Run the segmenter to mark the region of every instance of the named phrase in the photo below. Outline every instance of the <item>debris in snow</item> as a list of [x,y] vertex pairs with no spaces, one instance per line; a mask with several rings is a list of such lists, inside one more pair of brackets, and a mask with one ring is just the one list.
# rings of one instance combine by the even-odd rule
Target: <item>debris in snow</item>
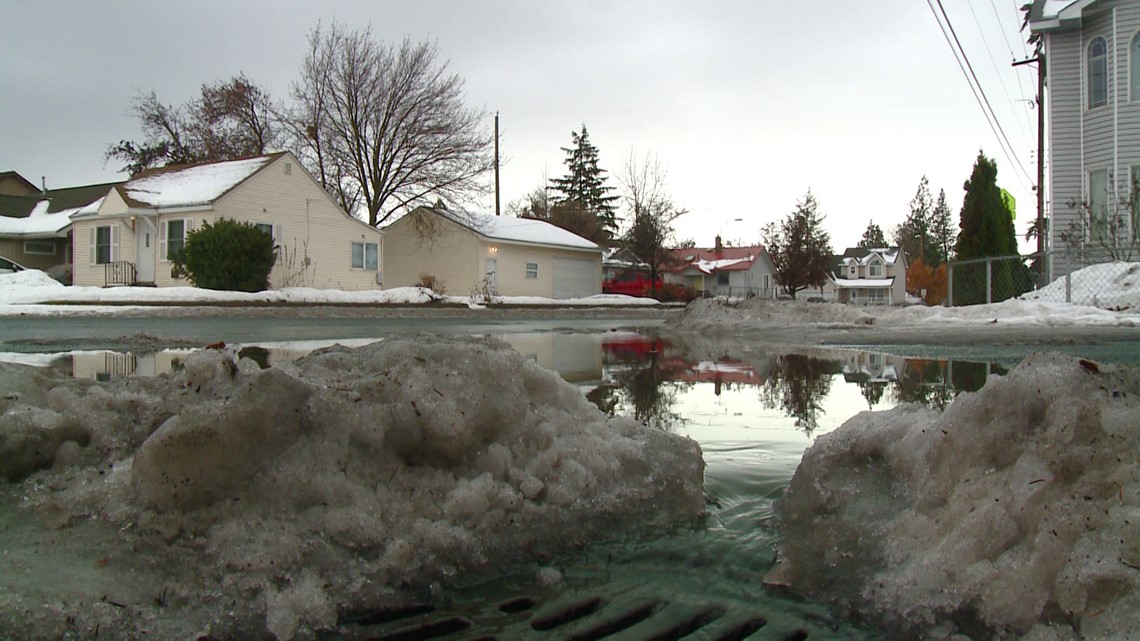
[[570,385],[497,341],[416,336],[385,341],[354,350],[337,346],[264,370],[231,347],[194,352],[170,378],[114,380],[100,385],[17,365],[0,365],[0,383],[22,394],[0,406],[0,443],[7,475],[27,480],[0,485],[0,547],[11,554],[0,579],[0,628],[27,639],[93,635],[196,638],[205,630],[216,638],[307,638],[336,624],[338,612],[380,609],[431,593],[458,579],[544,558],[557,551],[631,530],[694,521],[703,510],[703,462],[696,442],[621,418],[607,418]]
[[974,638],[1022,635],[1035,639],[1118,638],[1121,631],[1140,629],[1140,448],[1140,371],[1050,354],[1031,356],[1005,377],[992,376],[980,392],[961,394],[943,414],[914,405],[854,416],[842,428],[823,436],[808,450],[779,506],[784,560],[773,578],[803,592],[836,601],[884,625],[909,631],[959,626]]

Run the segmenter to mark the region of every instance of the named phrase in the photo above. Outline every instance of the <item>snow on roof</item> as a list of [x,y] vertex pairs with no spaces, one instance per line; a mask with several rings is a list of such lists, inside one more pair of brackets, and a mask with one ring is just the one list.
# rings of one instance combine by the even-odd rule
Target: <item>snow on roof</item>
[[698,270],[706,274],[711,274],[717,271],[749,270],[755,261],[765,252],[762,246],[744,246],[742,247],[703,248],[679,248],[671,250],[673,254],[681,264],[667,270],[678,274],[690,268]]
[[11,218],[0,215],[0,234],[6,235],[29,236],[57,235],[71,224],[71,216],[96,211],[104,198],[100,198],[86,206],[49,213],[50,201],[45,199],[38,202],[31,213],[27,216],[22,218]]
[[498,216],[466,212],[454,212],[438,209],[430,209],[488,238],[506,241],[560,246],[596,250],[601,248],[596,244],[584,238],[544,221],[506,216]]
[[1057,17],[1060,12],[1067,7],[1075,2],[1077,0],[1046,0],[1042,6],[1042,19],[1048,19]]
[[708,274],[712,274],[717,271],[728,271],[745,270],[751,267],[756,256],[750,255],[742,258],[714,260],[700,260],[696,261],[690,265]]
[[[879,257],[888,264],[892,264],[896,263],[900,253],[898,247],[890,247],[886,248],[869,248],[865,249],[857,248],[849,248],[846,252],[841,262],[848,265],[854,263],[861,265],[867,265],[873,257]],[[860,255],[857,254],[863,251],[867,253]]]
[[120,188],[128,198],[151,207],[168,207],[210,204],[275,159],[278,155],[268,155],[249,159],[207,164],[149,174],[129,181]]

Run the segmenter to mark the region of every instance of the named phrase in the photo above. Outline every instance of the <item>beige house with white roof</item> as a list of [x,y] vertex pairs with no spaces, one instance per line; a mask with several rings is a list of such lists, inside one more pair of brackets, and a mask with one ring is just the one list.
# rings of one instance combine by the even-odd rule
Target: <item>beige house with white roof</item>
[[168,254],[184,246],[188,233],[204,224],[226,219],[249,222],[272,234],[278,249],[278,260],[270,276],[271,288],[299,286],[348,290],[379,289],[383,233],[344,212],[290,152],[281,152],[248,159],[148,171],[112,188],[95,211],[73,215],[74,263],[74,285],[100,286],[131,284],[162,286],[187,286],[191,283],[173,278]]
[[423,274],[442,281],[448,293],[461,296],[484,291],[505,296],[531,296],[551,298],[579,298],[601,293],[602,249],[595,243],[543,221],[511,217],[455,212],[437,208],[419,207],[385,228],[385,250],[383,256],[385,287],[419,286]]

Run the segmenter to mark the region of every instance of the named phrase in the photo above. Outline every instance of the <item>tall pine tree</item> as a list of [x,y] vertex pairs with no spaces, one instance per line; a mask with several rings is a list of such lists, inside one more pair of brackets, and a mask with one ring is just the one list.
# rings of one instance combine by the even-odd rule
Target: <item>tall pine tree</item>
[[933,243],[930,234],[932,210],[933,205],[927,177],[922,176],[914,198],[910,201],[908,214],[904,222],[897,227],[894,233],[895,242],[905,251],[909,262],[921,258],[930,265],[933,261],[928,257],[931,252]]
[[[957,259],[962,260],[987,257],[1016,255],[1018,253],[1016,236],[1011,213],[996,182],[997,164],[980,152],[969,179],[964,185],[965,194],[960,215],[960,231],[956,246]],[[985,277],[985,263],[956,266],[954,274],[954,303],[958,305],[986,302]],[[1013,279],[1017,261],[1005,260],[992,262],[991,282],[993,303],[1004,300],[1015,294]]]
[[860,241],[858,242],[857,247],[870,249],[887,248],[887,243],[884,233],[880,226],[875,223],[871,220]]
[[[956,233],[953,225],[951,212],[946,200],[945,190],[940,190],[939,197],[932,213],[930,229],[932,240],[940,255],[943,262],[951,260],[956,240]],[[935,267],[938,263],[928,263]]]
[[551,179],[551,188],[561,195],[555,199],[555,204],[575,203],[587,212],[595,216],[609,238],[615,237],[618,229],[616,214],[618,195],[611,194],[612,188],[606,185],[606,171],[598,167],[598,150],[589,140],[587,129],[583,123],[580,133],[571,133],[573,147],[561,149],[567,154],[564,161],[568,172],[566,177]]
[[795,210],[779,223],[770,222],[762,228],[762,237],[774,265],[776,280],[785,293],[795,299],[796,292],[812,287],[822,287],[833,264],[832,251],[829,235],[823,227],[824,216],[818,212],[818,203],[809,189],[803,200],[798,202]]

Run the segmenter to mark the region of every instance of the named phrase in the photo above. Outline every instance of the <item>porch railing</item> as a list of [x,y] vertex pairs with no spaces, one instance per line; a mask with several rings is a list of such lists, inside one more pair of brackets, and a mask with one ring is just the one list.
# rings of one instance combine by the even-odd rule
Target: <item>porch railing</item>
[[135,264],[129,261],[118,261],[104,264],[104,286],[127,285],[132,286],[137,283],[137,270]]

